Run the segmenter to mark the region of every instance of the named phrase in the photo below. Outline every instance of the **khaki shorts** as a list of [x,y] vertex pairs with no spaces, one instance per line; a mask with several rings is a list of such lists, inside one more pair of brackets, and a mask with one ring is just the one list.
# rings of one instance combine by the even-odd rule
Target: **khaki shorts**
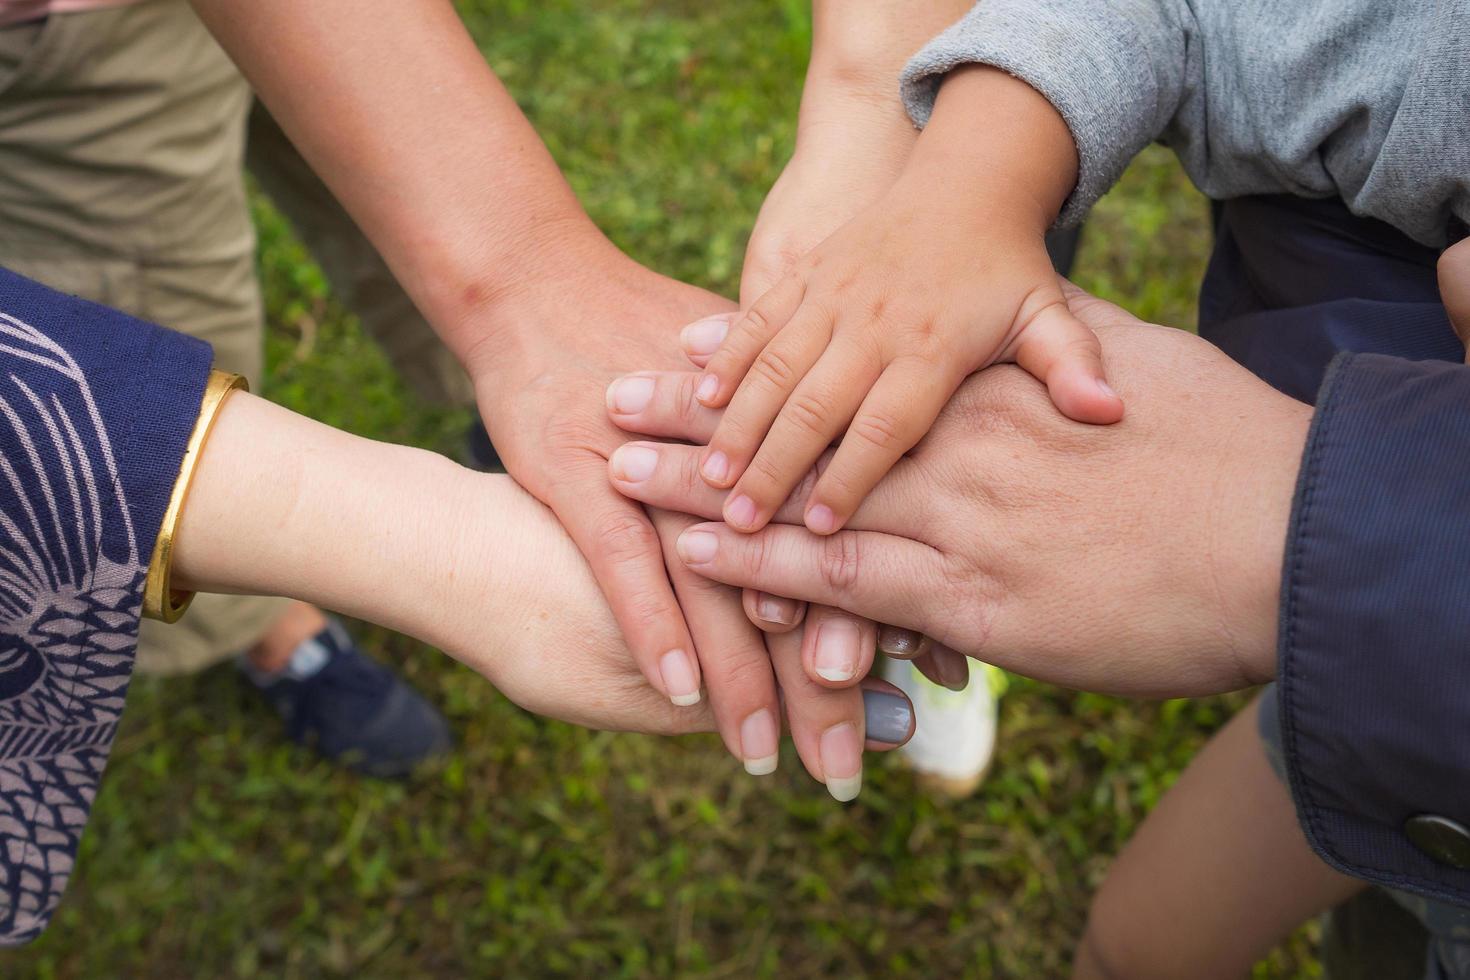
[[[258,386],[262,369],[264,316],[254,261],[255,241],[243,177],[247,165],[320,262],[332,286],[419,394],[438,403],[470,404],[468,379],[407,298],[374,250],[255,100],[246,83],[183,0],[148,0],[132,6],[68,14],[0,30],[0,265],[49,285],[207,340],[214,346],[217,367],[242,373]],[[171,674],[200,669],[253,645],[279,616],[285,599],[201,595],[185,618],[173,627],[145,621],[139,649],[139,669]]]

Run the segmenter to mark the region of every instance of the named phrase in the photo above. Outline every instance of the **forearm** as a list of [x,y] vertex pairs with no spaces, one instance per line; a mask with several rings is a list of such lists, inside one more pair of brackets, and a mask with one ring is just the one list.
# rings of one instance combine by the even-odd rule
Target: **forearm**
[[240,67],[296,145],[377,246],[402,283],[454,352],[466,361],[486,340],[488,312],[523,284],[576,268],[588,255],[613,250],[587,218],[543,143],[485,62],[448,0],[251,0],[193,0],[199,14]]
[[1022,81],[996,68],[971,64],[950,74],[936,101],[932,115],[911,156],[901,182],[909,184],[915,201],[928,201],[953,213],[956,220],[979,222],[982,227],[993,227],[997,221],[1013,219],[1021,229],[1041,233],[1054,222],[1077,180],[1078,150],[1062,117],[1043,96]]
[[501,625],[513,633],[518,609],[499,607],[520,552],[513,533],[495,563],[467,561],[460,546],[478,509],[502,507],[515,492],[508,482],[480,477],[428,452],[369,441],[328,427],[246,394],[236,393],[222,405],[193,478],[176,532],[173,582],[179,589],[288,595],[394,628],[444,646],[449,645],[437,607],[448,597],[484,596],[484,615],[506,618]]
[[1191,38],[1193,15],[1189,5],[1178,0],[1139,0],[1122,5],[1113,0],[985,0],[974,5],[964,18],[927,45],[903,68],[902,97],[911,116],[921,126],[929,122],[938,94],[948,90],[955,72],[967,66],[987,65],[1025,81],[1050,102],[1065,119],[1080,158],[1077,176],[1061,214],[1062,224],[1075,223],[1118,178],[1132,157],[1166,129],[1188,91],[1202,83],[1203,62],[1198,38]]
[[804,112],[810,100],[856,101],[884,107],[892,120],[910,131],[914,130],[897,98],[899,74],[907,60],[935,35],[959,18],[971,6],[969,0],[813,0],[813,44],[803,103]]

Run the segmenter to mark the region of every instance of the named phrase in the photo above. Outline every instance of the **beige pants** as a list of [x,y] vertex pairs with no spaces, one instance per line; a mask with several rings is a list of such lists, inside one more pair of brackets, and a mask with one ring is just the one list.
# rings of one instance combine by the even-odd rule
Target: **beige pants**
[[[254,264],[255,238],[242,176],[246,164],[322,264],[335,290],[419,393],[436,402],[470,403],[469,383],[363,236],[255,100],[243,79],[183,0],[148,0],[133,6],[71,14],[0,30],[0,265],[49,285],[201,338],[213,344],[217,367],[242,373],[258,385],[262,367],[263,309]],[[197,670],[252,645],[276,621],[285,599],[201,595],[187,616],[173,627],[145,621],[139,651],[139,668],[165,674]]]

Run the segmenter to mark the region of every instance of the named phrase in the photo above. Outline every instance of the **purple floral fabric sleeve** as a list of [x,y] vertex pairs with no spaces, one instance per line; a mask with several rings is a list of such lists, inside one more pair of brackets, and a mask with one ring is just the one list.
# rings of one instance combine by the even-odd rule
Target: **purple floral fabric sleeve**
[[150,555],[197,412],[211,361],[209,345],[53,291],[0,269],[0,944],[13,945],[33,939],[44,927],[65,889],[122,711],[135,656],[143,586]]

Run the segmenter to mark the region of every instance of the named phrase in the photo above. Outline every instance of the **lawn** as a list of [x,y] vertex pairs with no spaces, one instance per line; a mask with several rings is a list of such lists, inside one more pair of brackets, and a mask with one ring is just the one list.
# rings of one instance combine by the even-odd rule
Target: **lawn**
[[[0,955],[5,977],[783,976],[1063,977],[1091,893],[1116,851],[1197,748],[1244,700],[1235,698],[1139,704],[1014,681],[1003,703],[1000,752],[990,780],[975,798],[954,804],[925,797],[892,758],[872,760],[861,800],[843,808],[805,775],[789,749],[777,777],[750,780],[711,736],[668,741],[582,731],[527,715],[435,650],[366,626],[365,645],[409,674],[450,716],[460,744],[450,761],[403,785],[347,776],[282,742],[278,724],[226,668],[185,680],[138,679],[68,896],[47,934],[30,948]],[[664,272],[734,295],[744,242],[763,195],[789,154],[811,27],[804,0],[730,3],[537,0],[474,0],[460,5],[484,52],[539,128],[593,216],[634,257]],[[278,216],[259,201],[260,261],[270,316],[268,396],[352,432],[454,452],[468,415],[417,405],[342,308]],[[1078,282],[1152,319],[1189,328],[1209,239],[1207,211],[1164,150],[1151,149],[1096,211],[1079,256]],[[1257,969],[1258,977],[1316,976],[1309,930]]]

